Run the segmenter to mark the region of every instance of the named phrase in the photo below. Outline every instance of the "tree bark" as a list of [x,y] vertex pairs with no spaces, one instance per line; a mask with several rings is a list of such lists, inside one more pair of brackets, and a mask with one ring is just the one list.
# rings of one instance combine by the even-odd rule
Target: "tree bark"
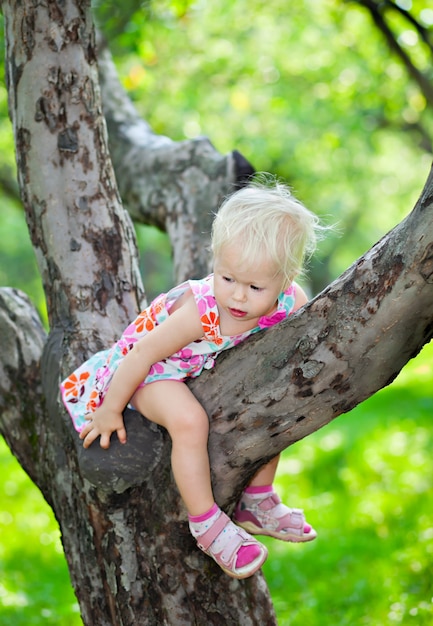
[[[134,412],[127,412],[128,443],[123,447],[115,440],[108,452],[95,445],[85,452],[58,398],[59,378],[94,351],[111,343],[143,302],[134,236],[129,219],[121,206],[108,153],[96,73],[96,55],[88,1],[47,2],[3,0],[8,43],[7,62],[10,109],[15,134],[20,188],[49,303],[50,332],[47,338],[33,308],[24,295],[4,288],[0,296],[0,338],[7,337],[9,349],[0,356],[0,427],[14,453],[52,506],[61,528],[64,548],[84,623],[101,626],[183,624],[275,625],[275,617],[262,574],[240,582],[231,579],[195,547],[187,527],[185,510],[171,478],[168,434]],[[229,512],[242,487],[262,464],[293,442],[304,437],[389,383],[402,367],[433,335],[433,182],[431,176],[413,213],[315,300],[289,320],[219,357],[217,367],[190,385],[211,418],[210,451],[216,500]],[[229,167],[223,177],[227,190],[237,175]],[[173,195],[161,213],[177,210]],[[193,186],[210,178],[187,178]],[[178,210],[183,215],[185,194]],[[179,252],[183,238],[174,241]]]

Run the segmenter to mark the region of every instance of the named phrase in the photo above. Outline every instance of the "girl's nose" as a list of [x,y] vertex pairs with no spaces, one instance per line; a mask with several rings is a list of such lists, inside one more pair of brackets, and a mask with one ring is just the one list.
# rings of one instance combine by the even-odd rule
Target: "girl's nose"
[[233,296],[236,301],[242,302],[246,300],[246,292],[245,288],[241,285],[237,285],[234,290]]

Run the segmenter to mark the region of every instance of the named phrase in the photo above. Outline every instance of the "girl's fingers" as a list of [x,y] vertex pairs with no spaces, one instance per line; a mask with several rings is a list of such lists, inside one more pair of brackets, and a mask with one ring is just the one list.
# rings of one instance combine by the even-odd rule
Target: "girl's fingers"
[[79,437],[80,439],[84,439],[90,431],[92,427],[91,422],[87,423],[81,431],[80,430]]
[[121,429],[120,427],[117,431],[116,430],[119,441],[123,444],[126,443],[127,437],[126,430],[123,426]]
[[110,439],[111,433],[107,434],[108,433],[102,433],[101,436],[100,440],[100,444],[101,448],[106,449],[108,449],[110,446]]
[[95,440],[99,435],[100,433],[95,429],[91,427],[88,430],[87,434],[84,436],[84,440],[83,444],[84,448],[88,448]]

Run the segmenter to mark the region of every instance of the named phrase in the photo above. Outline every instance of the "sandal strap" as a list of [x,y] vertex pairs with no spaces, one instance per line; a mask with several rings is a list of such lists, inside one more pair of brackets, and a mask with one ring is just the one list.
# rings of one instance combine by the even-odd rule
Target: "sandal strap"
[[291,528],[293,533],[302,535],[305,522],[305,520],[303,509],[289,508],[282,504],[280,497],[276,493],[272,493],[258,505],[259,509],[264,512],[273,511],[273,514],[269,521],[274,523],[276,529]]
[[[198,547],[213,559],[222,569],[226,573],[235,578],[245,578],[252,575],[261,567],[267,556],[267,551],[265,547],[252,537],[245,530],[233,523],[225,513],[221,511],[219,516],[208,530],[204,533],[196,538]],[[251,545],[259,546],[259,552],[251,562],[246,564],[241,567],[237,567],[237,558],[240,547]],[[224,531],[230,524],[232,532],[228,532],[222,539],[217,552],[212,544]]]
[[299,534],[301,537],[304,533],[305,517],[302,509],[291,509],[283,517],[279,518],[279,528],[290,528],[292,533]]
[[216,538],[224,529],[230,521],[230,518],[221,510],[221,514],[208,530],[197,538],[197,543],[198,547],[204,551],[208,550],[211,545]]
[[[197,546],[215,559],[221,566],[231,571],[236,571],[236,567],[235,563],[237,554],[239,549],[242,545],[250,545],[258,542],[241,528],[235,525],[225,513],[221,512],[220,516],[208,530],[197,538]],[[217,553],[213,551],[211,546],[214,541],[224,530],[228,524],[233,525],[233,528],[236,532],[229,538],[227,538],[221,550]]]
[[261,501],[260,500],[259,508],[264,511],[267,511],[272,509],[282,502],[280,498],[276,493],[272,493],[267,497]]
[[221,551],[218,556],[224,564],[228,567],[236,568],[235,562],[237,554],[239,549],[242,545],[251,545],[252,541],[248,539],[248,534],[239,527],[235,526],[236,530],[236,534],[235,534],[229,539],[224,547]]

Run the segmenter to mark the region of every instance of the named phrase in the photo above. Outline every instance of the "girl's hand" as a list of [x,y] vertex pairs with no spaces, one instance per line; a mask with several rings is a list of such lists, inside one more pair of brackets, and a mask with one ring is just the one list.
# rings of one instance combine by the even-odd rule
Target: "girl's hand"
[[87,417],[88,423],[80,433],[80,439],[83,439],[83,447],[88,448],[100,435],[100,446],[105,449],[109,449],[111,434],[116,431],[120,442],[126,444],[126,431],[122,414],[111,410],[103,405],[96,410],[92,415]]

